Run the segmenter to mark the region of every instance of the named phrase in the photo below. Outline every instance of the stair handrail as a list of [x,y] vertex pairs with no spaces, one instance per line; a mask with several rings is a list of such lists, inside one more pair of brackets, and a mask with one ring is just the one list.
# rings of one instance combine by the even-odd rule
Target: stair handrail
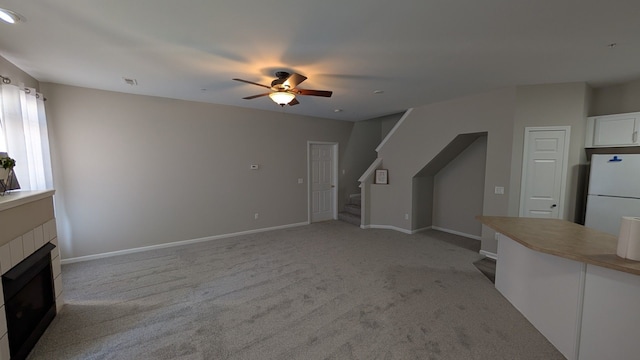
[[[374,161],[358,180],[361,183],[365,182],[371,178],[375,172],[375,170],[379,167],[382,162],[382,158],[376,158]],[[360,187],[362,186],[361,184]]]
[[393,136],[397,129],[401,126],[404,121],[410,114],[413,110],[413,108],[408,108],[402,116],[377,147],[374,151],[379,152],[388,140]]

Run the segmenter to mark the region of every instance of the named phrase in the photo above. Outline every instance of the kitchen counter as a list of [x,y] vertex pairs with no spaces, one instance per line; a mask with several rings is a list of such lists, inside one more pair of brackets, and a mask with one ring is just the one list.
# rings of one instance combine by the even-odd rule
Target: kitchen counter
[[640,262],[624,259],[617,256],[617,237],[564,220],[550,219],[479,216],[478,220],[498,233],[498,243],[495,288],[522,314],[568,359],[637,359],[640,352],[640,344],[632,334],[637,333],[640,316],[638,309],[640,295]]
[[478,216],[477,219],[487,226],[532,250],[602,267],[633,274],[640,275],[640,262],[621,258],[616,255],[617,245],[617,240],[615,236],[560,219],[546,219],[488,216]]

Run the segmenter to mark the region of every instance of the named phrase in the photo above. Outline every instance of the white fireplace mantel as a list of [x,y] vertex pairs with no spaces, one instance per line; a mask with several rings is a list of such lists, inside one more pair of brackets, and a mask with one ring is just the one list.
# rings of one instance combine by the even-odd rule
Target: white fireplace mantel
[[[56,301],[56,311],[60,312],[64,303],[63,299],[60,254],[58,247],[57,233],[53,205],[54,190],[47,190],[43,191],[24,191],[10,192],[0,198],[0,273],[4,274],[16,265],[49,242],[57,246],[51,251],[52,269],[54,280],[54,289]],[[4,303],[4,298],[0,296],[0,360],[10,360],[9,344],[7,334],[7,327]]]

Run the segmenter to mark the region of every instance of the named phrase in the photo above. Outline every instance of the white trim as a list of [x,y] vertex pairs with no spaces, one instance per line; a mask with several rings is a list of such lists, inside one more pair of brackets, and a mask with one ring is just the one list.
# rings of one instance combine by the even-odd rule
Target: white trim
[[338,165],[339,158],[338,154],[339,150],[339,142],[310,141],[307,141],[307,199],[308,223],[311,223],[312,191],[311,193],[311,145],[333,145],[333,160],[332,158],[333,166],[333,182],[334,184],[332,217],[334,221],[338,219],[338,185],[339,178],[338,174],[339,170],[339,163]]
[[363,229],[382,229],[398,231],[409,235],[413,234],[411,230],[409,230],[390,225],[361,225],[362,230]]
[[430,226],[414,230],[410,230],[390,225],[360,225],[361,229],[381,229],[392,230],[400,232],[411,235],[432,229],[432,227]]
[[422,232],[433,229],[432,226],[426,226],[428,227],[424,227],[419,229],[412,230],[412,233],[415,234],[421,232]]
[[528,171],[527,163],[530,155],[528,150],[529,148],[529,134],[535,131],[564,131],[563,167],[561,176],[560,193],[558,201],[558,214],[557,218],[562,219],[564,218],[564,211],[567,177],[568,165],[568,157],[570,150],[570,136],[571,126],[545,126],[543,127],[525,127],[524,141],[520,189],[520,193],[519,216],[522,217],[524,216],[526,182],[526,178]]
[[495,253],[489,252],[484,250],[480,250],[479,253],[479,254],[491,259],[496,260],[497,260],[497,254]]
[[465,233],[453,230],[443,228],[436,226],[432,226],[433,229],[436,230],[452,234],[469,238],[476,240],[482,241],[482,237]]
[[360,183],[365,182],[368,178],[372,176],[377,167],[382,163],[382,158],[376,158],[373,162],[369,167],[358,180]]
[[265,228],[244,231],[226,234],[217,235],[189,240],[185,240],[167,243],[149,246],[135,248],[104,253],[77,257],[61,260],[61,264],[67,264],[92,260],[147,251],[166,248],[186,245],[239,236],[252,234],[295,227],[309,225],[309,222],[299,222],[301,223],[296,223]]
[[381,149],[386,143],[394,134],[413,110],[413,108],[408,108],[400,119],[389,132],[375,150],[378,153]]

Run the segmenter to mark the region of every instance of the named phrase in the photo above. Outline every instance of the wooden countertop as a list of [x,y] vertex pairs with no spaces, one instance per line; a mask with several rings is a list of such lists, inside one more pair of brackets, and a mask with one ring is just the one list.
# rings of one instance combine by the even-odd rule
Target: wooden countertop
[[533,250],[573,260],[633,274],[640,275],[640,262],[621,258],[616,255],[617,247],[617,237],[584,226],[560,219],[546,219],[490,216],[477,216],[476,218],[485,225],[502,234]]

